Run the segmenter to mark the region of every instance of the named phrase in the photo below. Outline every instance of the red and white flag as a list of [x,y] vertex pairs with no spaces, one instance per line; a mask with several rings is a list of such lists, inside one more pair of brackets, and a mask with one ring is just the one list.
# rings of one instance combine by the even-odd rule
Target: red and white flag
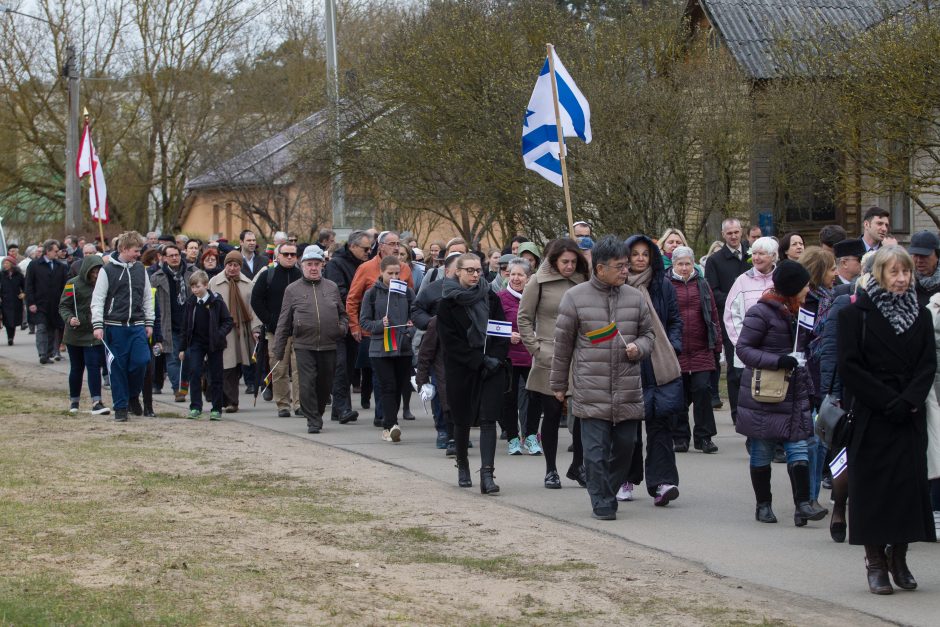
[[106,223],[110,220],[106,184],[102,165],[92,142],[90,126],[86,120],[81,137],[76,168],[79,179],[90,175],[89,202],[92,218],[97,221]]

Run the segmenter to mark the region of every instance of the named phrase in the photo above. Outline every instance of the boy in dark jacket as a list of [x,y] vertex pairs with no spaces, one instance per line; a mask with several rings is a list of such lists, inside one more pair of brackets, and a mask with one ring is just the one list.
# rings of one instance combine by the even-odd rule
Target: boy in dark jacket
[[226,346],[226,337],[233,327],[233,320],[222,298],[208,290],[208,275],[202,271],[192,273],[189,282],[192,294],[186,301],[185,308],[183,341],[180,347],[179,357],[188,371],[188,379],[191,385],[191,399],[189,419],[198,419],[202,413],[202,400],[201,379],[204,360],[208,359],[208,377],[212,407],[209,420],[220,420],[223,401],[223,352]]

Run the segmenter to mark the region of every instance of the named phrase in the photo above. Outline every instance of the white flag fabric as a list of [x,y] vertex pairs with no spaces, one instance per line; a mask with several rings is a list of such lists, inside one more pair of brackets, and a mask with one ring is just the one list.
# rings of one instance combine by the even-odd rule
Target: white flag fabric
[[805,329],[812,330],[814,327],[816,317],[814,313],[801,307],[799,310],[798,319],[798,324]]
[[114,358],[113,354],[105,344],[106,362],[106,368],[109,375],[112,373],[112,365]]
[[[563,186],[559,150],[559,144],[551,82],[549,61],[547,56],[528,104],[523,130],[522,150],[525,166],[559,186]],[[587,101],[553,50],[554,64],[563,137],[579,137],[587,143],[591,143],[590,109]]]
[[407,293],[408,285],[406,281],[395,279],[391,279],[389,285],[389,293],[396,293],[403,295]]
[[89,184],[89,204],[93,220],[107,223],[109,220],[109,211],[107,195],[107,189],[103,169],[92,141],[90,125],[86,122],[82,133],[76,165],[76,169],[79,179],[90,176]]
[[512,334],[512,322],[492,320],[488,320],[487,326],[486,335],[498,337],[511,338]]

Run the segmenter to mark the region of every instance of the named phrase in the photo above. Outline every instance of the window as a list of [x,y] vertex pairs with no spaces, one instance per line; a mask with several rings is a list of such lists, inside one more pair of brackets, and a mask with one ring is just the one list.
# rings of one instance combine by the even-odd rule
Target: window
[[910,200],[906,193],[898,191],[892,191],[885,194],[878,205],[887,209],[890,213],[890,233],[910,233],[911,229],[911,221]]

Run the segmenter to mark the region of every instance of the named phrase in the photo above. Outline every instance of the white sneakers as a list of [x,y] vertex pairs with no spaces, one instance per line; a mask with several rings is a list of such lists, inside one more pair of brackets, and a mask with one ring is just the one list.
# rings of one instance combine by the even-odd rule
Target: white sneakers
[[633,494],[634,486],[631,482],[627,482],[622,484],[616,495],[616,501],[633,501]]
[[392,426],[392,428],[383,430],[382,435],[382,440],[384,441],[396,443],[400,442],[401,438],[401,429],[397,424]]

